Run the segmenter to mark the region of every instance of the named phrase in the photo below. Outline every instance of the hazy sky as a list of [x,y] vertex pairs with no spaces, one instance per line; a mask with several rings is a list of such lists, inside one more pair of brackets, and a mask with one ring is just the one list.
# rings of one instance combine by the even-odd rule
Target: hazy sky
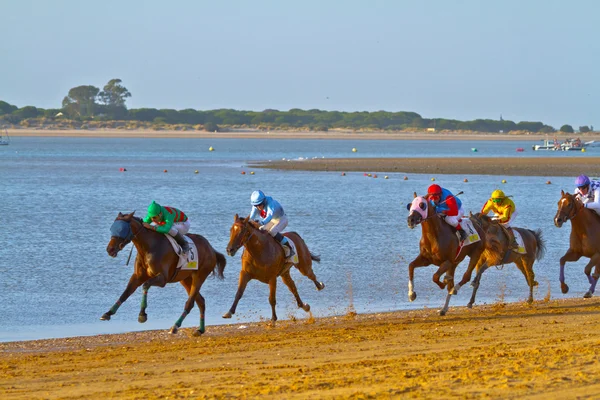
[[282,110],[293,108],[354,111],[363,110],[414,111],[428,118],[439,117],[466,120],[478,118],[542,121],[558,128],[563,124],[600,126],[600,1],[503,0],[459,1],[446,0],[334,1],[321,0],[273,1],[208,1],[0,0],[0,99],[19,106],[32,105],[44,108],[58,108],[71,87],[90,84],[101,88],[108,80],[119,77],[134,96],[128,100],[128,107],[261,110],[271,108]]

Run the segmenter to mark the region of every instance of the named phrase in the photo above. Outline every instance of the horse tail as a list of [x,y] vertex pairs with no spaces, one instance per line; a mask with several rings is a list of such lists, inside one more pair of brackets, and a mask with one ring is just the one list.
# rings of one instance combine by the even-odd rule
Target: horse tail
[[544,257],[546,250],[546,244],[544,238],[543,238],[541,229],[534,230],[536,231],[530,230],[530,231],[534,236],[536,240],[537,244],[536,256],[536,260],[540,260]]
[[215,253],[217,261],[216,268],[217,266],[216,271],[214,268],[212,274],[215,275],[220,279],[224,279],[224,275],[223,273],[227,262],[225,256],[222,254],[213,249]]
[[321,259],[320,255],[313,254],[311,251],[310,254],[312,260],[317,262],[320,263]]

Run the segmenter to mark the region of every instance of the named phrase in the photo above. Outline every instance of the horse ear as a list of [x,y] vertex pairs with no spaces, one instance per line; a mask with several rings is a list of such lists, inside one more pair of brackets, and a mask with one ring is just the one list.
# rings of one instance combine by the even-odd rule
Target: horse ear
[[131,218],[132,218],[135,212],[134,210],[132,213],[131,211],[131,213],[126,215],[126,217]]
[[469,218],[472,218],[473,216],[473,214],[471,210],[469,212]]
[[238,220],[239,216],[237,213],[236,213],[234,217],[234,222]]
[[414,198],[418,197],[416,192],[413,192]]
[[124,215],[120,212],[119,211],[117,219],[118,218],[122,218],[123,216]]
[[564,190],[561,190],[561,196],[564,196],[565,194]]

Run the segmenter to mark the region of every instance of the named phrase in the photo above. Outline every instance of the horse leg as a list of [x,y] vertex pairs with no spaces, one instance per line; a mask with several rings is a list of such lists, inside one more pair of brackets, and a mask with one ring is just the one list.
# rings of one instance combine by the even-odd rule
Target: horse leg
[[564,268],[566,262],[574,262],[578,260],[582,255],[574,251],[573,249],[569,248],[563,257],[560,258],[560,274],[559,278],[561,285],[561,290],[563,294],[568,293],[569,289],[568,285],[565,282]]
[[417,294],[414,290],[414,269],[420,267],[426,266],[432,264],[426,257],[420,254],[409,264],[409,274],[408,291],[408,295],[409,301],[413,301],[417,298]]
[[451,264],[449,261],[444,261],[438,268],[438,269],[434,274],[432,278],[432,281],[437,284],[440,288],[441,289],[445,289],[447,283],[444,277],[444,282],[440,281],[440,277],[447,272],[448,269]]
[[477,271],[476,276],[473,282],[473,290],[471,298],[468,304],[467,305],[468,308],[472,308],[476,298],[476,294],[479,286],[482,275],[489,267],[487,263],[483,263],[479,269]]
[[593,296],[597,282],[597,277],[591,275],[592,268],[600,262],[600,253],[596,253],[591,257],[589,262],[584,269],[586,275],[590,284],[590,288],[583,297],[588,298],[594,297]]
[[275,309],[276,303],[276,293],[277,281],[277,277],[273,277],[269,282],[269,287],[270,291],[269,296],[269,302],[271,306],[272,310],[272,316],[271,320],[273,324],[277,321],[277,317]]
[[525,277],[527,283],[529,287],[529,295],[527,303],[532,304],[534,300],[533,295],[533,289],[535,285],[533,269],[533,254],[530,260],[523,257],[518,257],[514,262]]
[[116,313],[121,304],[125,302],[131,294],[135,292],[136,289],[148,279],[147,275],[139,276],[134,273],[130,278],[129,282],[124,291],[117,302],[105,313],[101,316],[100,320],[110,320],[112,315]]
[[238,287],[234,301],[230,309],[227,313],[223,314],[222,318],[230,318],[234,315],[239,301],[243,295],[248,282],[251,280],[250,276],[242,269],[240,272]]
[[[170,333],[174,334],[177,333],[187,315],[191,312],[203,281],[200,276],[201,275],[195,274],[191,279],[191,284],[190,288],[188,292],[188,298],[185,304],[183,312],[172,327]],[[201,319],[203,314],[201,313]]]
[[[310,265],[301,267],[302,263],[301,262],[298,266],[297,264],[297,269],[305,276],[309,278],[315,285],[318,291],[319,291],[325,288],[325,284],[324,283],[319,281],[313,271],[311,266]],[[284,274],[280,275],[283,277]]]
[[145,323],[147,320],[146,307],[147,309],[147,296],[150,286],[147,281],[142,287],[143,290],[142,295],[140,310],[140,312],[138,316],[138,322],[141,323]]
[[282,280],[286,285],[294,296],[297,302],[298,307],[303,309],[304,311],[309,312],[310,310],[310,305],[306,303],[303,303],[298,293],[297,288],[294,282],[291,277],[289,270],[288,271],[281,275]]
[[434,281],[435,283],[436,275],[439,282],[439,277],[442,273],[446,273],[444,280],[445,283],[447,283],[448,291],[445,302],[443,308],[439,312],[440,315],[443,316],[447,313],[449,306],[450,298],[451,298],[454,286],[453,277],[454,270],[457,266],[449,261],[444,261],[434,276]]

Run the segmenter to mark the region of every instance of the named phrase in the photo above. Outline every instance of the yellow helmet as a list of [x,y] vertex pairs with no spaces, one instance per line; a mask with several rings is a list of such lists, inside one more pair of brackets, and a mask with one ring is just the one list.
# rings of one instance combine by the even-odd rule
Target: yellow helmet
[[506,197],[503,191],[498,189],[492,192],[491,198],[494,199],[503,199]]

